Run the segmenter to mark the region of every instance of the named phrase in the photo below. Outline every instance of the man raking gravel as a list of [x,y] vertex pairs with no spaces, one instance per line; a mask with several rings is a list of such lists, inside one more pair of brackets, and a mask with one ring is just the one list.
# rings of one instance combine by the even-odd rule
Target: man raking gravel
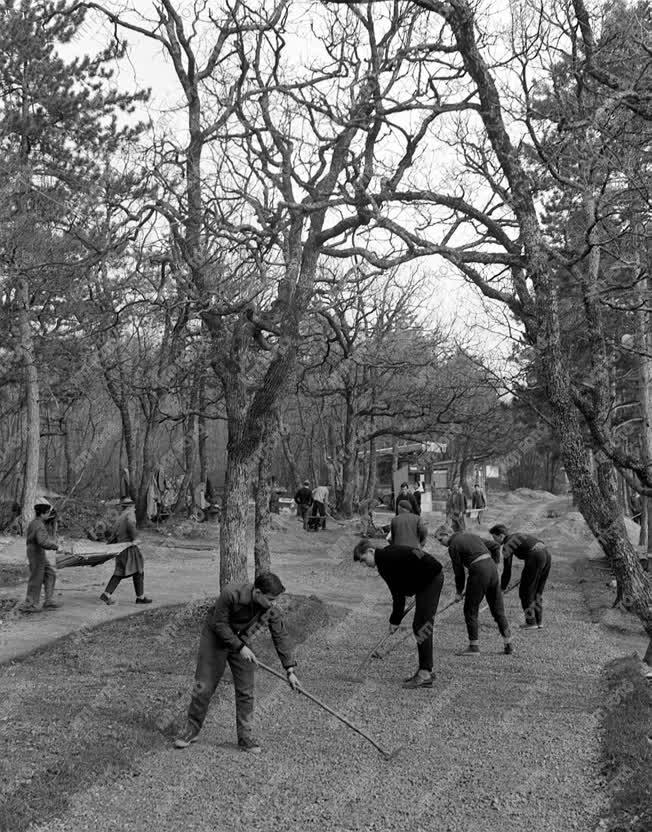
[[[503,597],[497,567],[487,546],[479,536],[465,532],[454,532],[450,526],[442,525],[435,531],[435,537],[441,545],[448,548],[454,572],[457,593],[456,600],[461,601],[464,594],[464,614],[469,642],[467,649],[459,651],[458,655],[470,655],[479,654],[478,627],[478,615],[481,602],[485,596],[492,615],[497,624],[504,643],[504,653],[511,654],[512,650],[510,629],[505,615]],[[466,578],[465,568],[468,572],[468,582]]]
[[235,688],[237,737],[240,749],[247,752],[258,753],[262,750],[253,733],[254,711],[254,670],[257,660],[247,643],[262,626],[267,625],[280,660],[286,671],[288,684],[295,691],[299,686],[294,671],[296,665],[281,611],[274,604],[285,589],[279,577],[269,571],[258,576],[253,584],[229,584],[224,588],[207,615],[201,634],[194,687],[185,728],[175,741],[175,747],[184,748],[196,741],[206,716],[211,699],[228,663],[231,669]]
[[393,601],[393,607],[389,622],[390,633],[397,630],[404,616],[407,596],[415,596],[415,612],[413,622],[413,632],[417,643],[419,666],[415,674],[404,681],[403,687],[409,689],[433,686],[433,627],[444,579],[442,566],[434,557],[418,548],[392,545],[376,549],[371,540],[363,539],[354,548],[354,560],[370,568],[376,568],[390,590]]
[[525,622],[520,629],[537,630],[542,628],[542,595],[551,569],[551,556],[543,542],[534,536],[522,533],[510,533],[505,525],[497,524],[489,530],[496,543],[502,544],[503,562],[503,570],[501,578],[501,587],[504,592],[511,578],[513,556],[524,561],[519,590],[519,596],[525,616]]

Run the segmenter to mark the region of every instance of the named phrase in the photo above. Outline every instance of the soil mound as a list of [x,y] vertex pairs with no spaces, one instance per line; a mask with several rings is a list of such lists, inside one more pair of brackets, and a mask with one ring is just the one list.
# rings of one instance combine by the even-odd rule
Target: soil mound
[[532,500],[552,499],[556,499],[557,496],[548,491],[542,490],[537,490],[523,487],[516,489],[513,493],[525,499]]

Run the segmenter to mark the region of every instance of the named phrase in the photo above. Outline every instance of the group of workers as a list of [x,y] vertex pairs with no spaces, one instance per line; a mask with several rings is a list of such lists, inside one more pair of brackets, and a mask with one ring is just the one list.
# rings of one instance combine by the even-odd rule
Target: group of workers
[[[61,545],[56,538],[56,511],[46,499],[40,497],[34,506],[34,518],[28,525],[26,532],[26,544],[29,575],[25,600],[18,608],[25,613],[35,613],[57,608],[61,605],[53,599],[57,575],[56,566],[48,558],[47,551],[59,552]],[[138,542],[134,501],[126,497],[121,504],[122,510],[113,528],[105,532],[104,541],[110,543],[126,543],[125,547],[115,558],[114,571],[99,599],[108,605],[116,604],[113,593],[124,578],[132,577],[135,591],[135,604],[150,604],[153,600],[144,594],[144,560]],[[41,604],[41,590],[45,597]]]
[[[296,661],[282,614],[276,602],[285,590],[279,577],[270,572],[258,575],[254,583],[227,584],[207,614],[201,634],[194,683],[186,724],[173,743],[183,749],[198,739],[212,697],[228,663],[232,673],[235,689],[238,748],[253,754],[262,749],[254,733],[254,670],[258,660],[248,643],[260,628],[267,625],[291,689],[301,689],[295,673]],[[511,533],[503,523],[490,527],[490,540],[445,523],[435,529],[434,538],[448,550],[455,578],[455,602],[463,602],[468,644],[458,655],[479,655],[478,621],[480,606],[484,598],[502,636],[504,654],[513,653],[511,630],[505,614],[503,595],[511,580],[513,556],[524,561],[519,592],[525,620],[521,627],[526,630],[542,629],[542,596],[551,567],[551,556],[543,542],[530,534]],[[388,587],[393,601],[388,630],[395,633],[405,616],[407,597],[415,596],[413,628],[417,648],[418,666],[416,672],[402,682],[406,690],[433,686],[433,635],[435,618],[444,581],[443,565],[424,549],[428,531],[420,515],[420,507],[405,482],[396,499],[396,513],[391,522],[387,540],[361,539],[353,550],[353,560],[376,569]],[[34,611],[58,606],[53,599],[56,572],[48,562],[45,551],[60,549],[50,529],[54,513],[50,504],[36,504],[34,517],[27,530],[27,554],[30,570],[25,611]],[[112,594],[122,579],[132,575],[138,603],[151,603],[144,595],[144,565],[138,543],[133,502],[127,498],[122,502],[122,512],[111,535],[112,541],[128,543],[116,559],[115,571],[100,599],[112,605]],[[328,490],[311,489],[306,481],[295,497],[298,506],[306,506],[302,520],[315,503],[327,504]],[[326,520],[319,507],[310,516]],[[502,575],[497,571],[502,549]],[[45,601],[40,605],[41,588],[45,589]]]
[[[276,604],[284,589],[280,579],[272,573],[263,573],[253,583],[226,586],[208,613],[202,630],[193,691],[185,725],[175,739],[174,746],[182,749],[197,741],[212,697],[228,663],[231,668],[235,689],[238,746],[245,752],[260,753],[261,747],[253,732],[254,670],[257,660],[249,644],[253,635],[264,625],[268,626],[279,658],[286,671],[288,684],[294,690],[301,689],[296,675],[296,660],[290,647],[283,618]],[[443,524],[435,531],[435,539],[448,550],[454,572],[457,602],[464,600],[464,613],[469,645],[457,655],[479,655],[478,622],[480,604],[485,598],[502,637],[504,654],[513,654],[511,631],[504,610],[503,594],[511,578],[513,556],[524,561],[519,594],[525,617],[524,630],[542,629],[542,597],[551,564],[551,557],[542,541],[531,535],[511,532],[502,524],[491,526],[489,539]],[[396,501],[396,513],[390,524],[388,543],[367,538],[359,541],[353,551],[353,560],[378,571],[390,590],[392,606],[389,622],[390,634],[397,630],[405,614],[407,597],[415,596],[413,629],[417,646],[418,669],[402,683],[405,689],[433,687],[433,640],[434,622],[444,581],[442,564],[423,549],[428,531],[420,516],[420,506],[410,498],[409,487],[404,483]],[[498,572],[501,550],[503,558],[502,576]],[[310,504],[295,498],[298,506]],[[308,492],[310,483],[305,481],[304,486]]]
[[310,480],[305,480],[293,497],[297,507],[297,519],[302,522],[305,531],[317,531],[326,529],[326,519],[328,511],[329,490],[327,486],[319,485],[312,490]]

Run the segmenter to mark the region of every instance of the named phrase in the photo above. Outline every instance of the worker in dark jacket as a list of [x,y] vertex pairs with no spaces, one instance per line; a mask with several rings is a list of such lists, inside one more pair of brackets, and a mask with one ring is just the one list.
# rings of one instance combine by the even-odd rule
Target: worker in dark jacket
[[294,500],[297,506],[297,516],[299,520],[301,520],[304,530],[307,526],[307,521],[310,507],[313,501],[312,493],[309,480],[305,480],[302,486],[295,492]]
[[393,545],[421,549],[426,542],[428,533],[427,527],[421,517],[412,513],[410,502],[406,500],[401,500],[398,507],[399,513],[391,520],[390,535],[390,540]]
[[114,531],[108,542],[115,543],[125,542],[131,544],[116,556],[114,572],[100,598],[109,606],[116,603],[112,595],[119,584],[124,578],[131,576],[135,591],[137,604],[150,604],[152,600],[144,595],[144,561],[140,548],[136,544],[138,539],[135,512],[135,506],[132,499],[128,498],[122,502],[123,511],[118,518]]
[[397,630],[404,616],[406,596],[415,596],[415,610],[413,624],[413,632],[417,643],[419,667],[416,673],[404,681],[403,687],[409,689],[433,686],[433,626],[444,578],[441,564],[431,555],[418,548],[393,545],[377,549],[370,540],[360,540],[354,550],[354,559],[371,568],[376,568],[390,590],[394,603],[389,621],[390,633]]
[[521,533],[510,533],[505,525],[498,524],[489,529],[493,539],[502,546],[503,560],[503,570],[501,580],[501,586],[504,591],[510,583],[512,568],[512,560],[514,556],[524,561],[519,588],[519,596],[525,615],[525,624],[521,625],[522,629],[533,630],[542,628],[542,596],[551,569],[551,556],[543,542],[534,536]]
[[[59,547],[56,541],[48,532],[45,521],[52,513],[52,506],[45,501],[37,503],[34,507],[35,517],[28,525],[26,533],[26,552],[30,570],[25,601],[20,607],[21,611],[27,613],[38,612],[44,609],[55,608],[59,606],[54,600],[54,590],[56,582],[56,569],[48,562],[45,550],[57,551]],[[40,601],[41,587],[44,587],[44,602],[41,608]]]
[[193,694],[191,700],[186,728],[175,740],[176,748],[184,748],[196,740],[204,722],[211,699],[228,663],[232,673],[235,690],[238,745],[244,751],[258,753],[262,750],[253,733],[254,707],[254,671],[256,656],[247,644],[261,626],[267,625],[280,660],[287,673],[288,684],[296,691],[299,684],[294,672],[296,664],[282,615],[274,602],[286,590],[277,575],[270,572],[260,574],[253,583],[226,585],[207,615],[201,634]]
[[451,498],[451,526],[454,531],[462,531],[466,529],[465,515],[467,508],[467,500],[461,484],[455,490]]
[[487,504],[485,495],[483,490],[479,483],[475,483],[472,495],[472,509],[477,509],[477,521],[478,525],[481,525],[481,520],[483,512]]
[[[504,653],[512,654],[511,633],[505,614],[503,598],[496,564],[489,550],[481,538],[473,534],[462,532],[456,532],[450,527],[443,525],[436,530],[435,537],[444,546],[448,548],[454,572],[456,585],[455,601],[461,601],[464,595],[464,614],[469,642],[468,647],[457,655],[474,655],[479,653],[478,628],[479,607],[485,596],[492,615],[497,624],[504,643]],[[466,578],[465,568],[468,572],[468,582]]]
[[416,515],[420,515],[421,511],[420,507],[413,493],[409,490],[409,486],[407,482],[403,482],[400,486],[399,494],[396,496],[395,505],[395,514],[398,515],[399,511],[399,505],[401,501],[405,501],[409,502],[411,511]]

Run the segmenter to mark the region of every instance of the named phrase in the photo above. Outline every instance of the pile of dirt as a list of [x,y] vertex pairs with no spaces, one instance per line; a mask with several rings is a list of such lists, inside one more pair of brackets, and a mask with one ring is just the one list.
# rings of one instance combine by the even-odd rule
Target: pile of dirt
[[543,490],[539,490],[522,487],[515,490],[513,493],[525,499],[532,500],[547,500],[556,499],[557,496],[548,491]]
[[515,492],[508,492],[503,499],[503,502],[509,505],[522,504],[525,500]]

